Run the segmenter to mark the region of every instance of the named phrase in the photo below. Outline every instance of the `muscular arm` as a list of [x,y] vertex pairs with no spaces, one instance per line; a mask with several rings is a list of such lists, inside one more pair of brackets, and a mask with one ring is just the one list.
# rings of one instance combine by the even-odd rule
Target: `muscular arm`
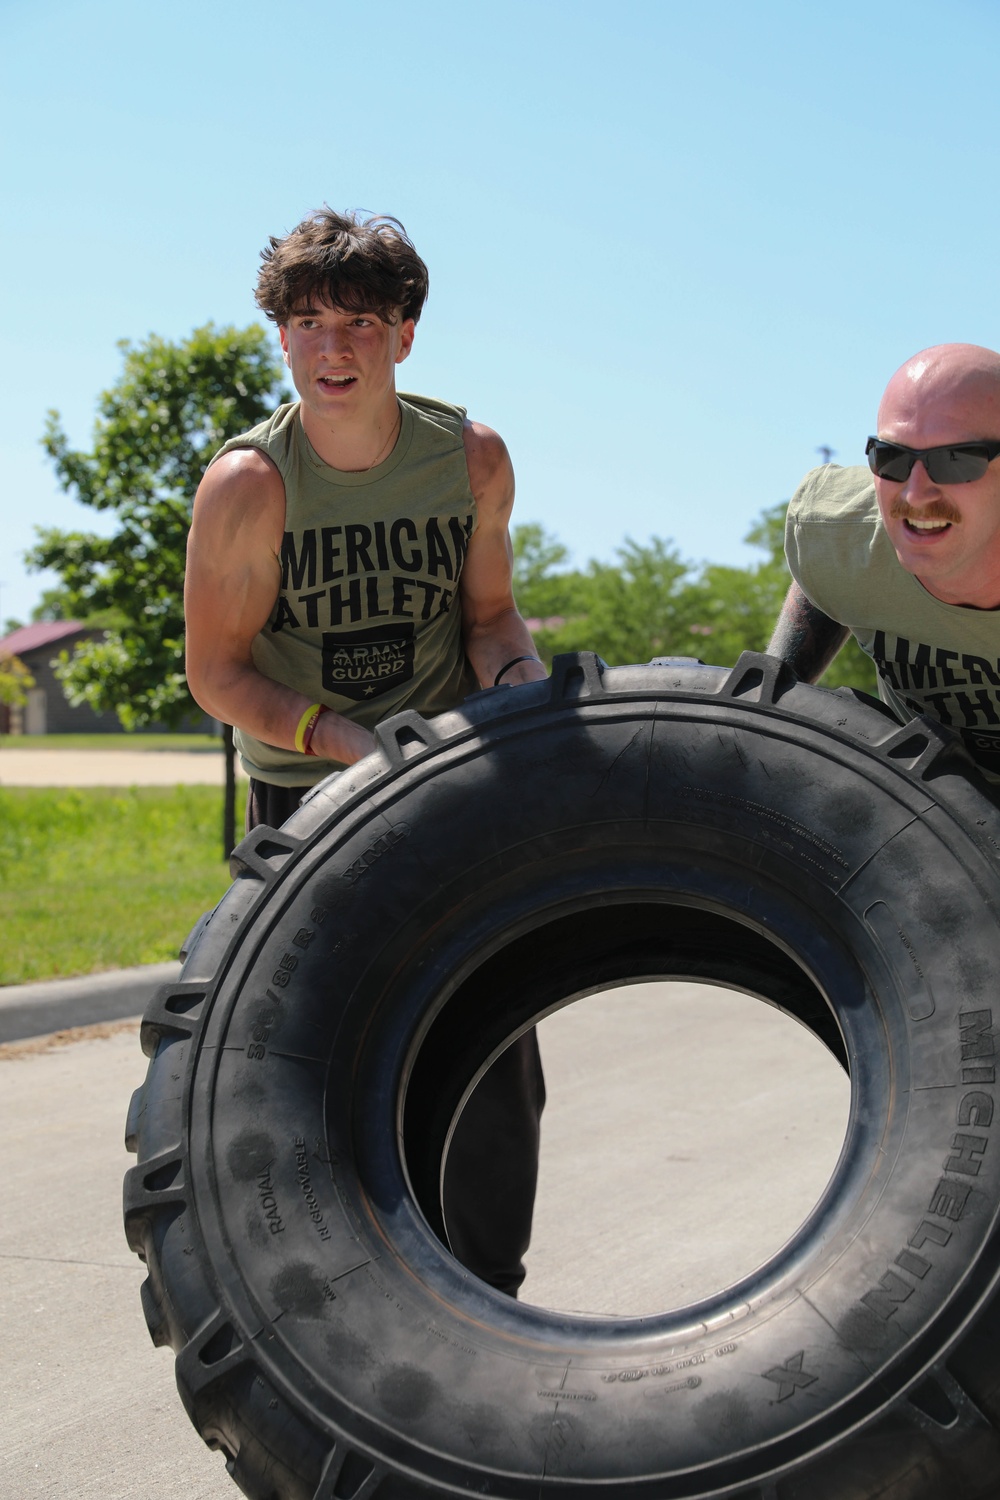
[[[477,423],[466,422],[464,440],[471,487],[477,502],[478,525],[471,538],[461,576],[460,591],[465,651],[482,687],[492,686],[497,672],[516,656],[536,654],[530,633],[516,608],[512,590],[513,556],[508,528],[514,497],[514,476],[507,448],[497,433]],[[508,670],[502,682],[513,685],[542,679],[548,674],[539,661],[523,661]]]
[[768,653],[786,661],[800,679],[809,682],[817,681],[849,638],[850,630],[821,611],[812,603],[797,583],[793,582],[788,592],[768,647]]
[[[279,591],[281,575],[280,554],[285,512],[284,486],[274,465],[258,451],[247,449],[228,454],[208,469],[196,496],[188,545],[185,590],[187,678],[193,697],[206,712],[276,747],[293,750],[295,730],[311,699],[260,673],[252,660],[252,641],[267,622]],[[372,734],[332,711],[319,717],[311,746],[321,758],[352,764],[375,747]]]

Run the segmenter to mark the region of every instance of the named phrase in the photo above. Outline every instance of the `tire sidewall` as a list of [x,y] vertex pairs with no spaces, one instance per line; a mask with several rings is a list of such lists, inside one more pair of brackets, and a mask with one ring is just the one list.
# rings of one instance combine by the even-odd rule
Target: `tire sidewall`
[[[947,802],[862,750],[849,749],[813,725],[732,706],[626,703],[511,724],[393,776],[355,816],[334,819],[288,872],[234,954],[215,999],[194,1064],[190,1148],[197,1219],[219,1292],[241,1327],[266,1328],[268,1377],[336,1431],[345,1425],[392,1463],[460,1489],[468,1473],[504,1473],[509,1494],[535,1482],[541,1452],[551,1476],[653,1484],[656,1494],[696,1494],[789,1463],[878,1411],[937,1357],[992,1283],[982,1264],[1000,1193],[992,1120],[991,1063],[962,1053],[981,1042],[995,932],[995,873]],[[813,975],[837,1014],[853,1069],[852,1124],[834,1181],[793,1243],[757,1276],[702,1306],[641,1323],[567,1318],[512,1304],[468,1276],[436,1241],[413,1199],[400,1149],[407,1073],[437,1012],[485,958],[566,909],[613,913],[615,889],[676,905],[707,905],[784,945]],[[698,1487],[666,1489],[664,1475],[695,1469]]]

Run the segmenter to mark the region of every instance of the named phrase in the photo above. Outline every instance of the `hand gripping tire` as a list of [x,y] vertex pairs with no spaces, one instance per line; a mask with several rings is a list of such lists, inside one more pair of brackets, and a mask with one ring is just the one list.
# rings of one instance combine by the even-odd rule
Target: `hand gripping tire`
[[[900,726],[857,696],[805,687],[772,658],[745,655],[732,672],[671,659],[617,670],[586,654],[558,659],[550,682],[488,691],[430,723],[406,713],[382,726],[377,753],[318,788],[281,830],[257,829],[235,851],[233,888],[196,932],[179,982],[161,989],[141,1027],[150,1070],[129,1111],[125,1220],[129,1242],[149,1267],[142,1298],[153,1341],[174,1347],[179,1391],[195,1426],[253,1500],[427,1500],[433,1496],[776,1500],[986,1500],[1000,1491],[1000,1311],[997,1298],[1000,1165],[993,1029],[1000,907],[998,816],[956,738],[930,720]],[[578,1318],[511,1301],[470,1276],[443,1247],[439,1184],[450,1130],[472,1083],[511,1037],[573,996],[621,981],[671,976],[703,978],[753,992],[807,1023],[850,1066],[853,1104],[842,1156],[823,1198],[789,1243],[749,1278],[696,1306],[643,1319]]]

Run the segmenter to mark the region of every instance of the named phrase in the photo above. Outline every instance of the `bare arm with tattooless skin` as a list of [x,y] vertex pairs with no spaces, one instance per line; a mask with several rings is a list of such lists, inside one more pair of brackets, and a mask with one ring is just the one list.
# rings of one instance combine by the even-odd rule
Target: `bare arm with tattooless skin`
[[[292,750],[296,728],[311,699],[260,673],[253,662],[252,643],[269,619],[277,597],[281,575],[280,553],[285,513],[284,487],[276,469],[264,455],[249,449],[227,454],[209,469],[197,494],[189,542],[186,590],[188,679],[197,701],[213,716],[239,725],[264,742]],[[460,599],[466,652],[482,687],[491,686],[498,671],[517,656],[534,657],[534,646],[512,594],[512,555],[508,527],[514,496],[514,475],[507,450],[498,434],[484,425],[467,421],[463,435],[471,487],[477,502],[478,526],[471,538],[461,576]],[[349,765],[375,748],[372,733],[332,710],[317,719],[312,744],[317,755]],[[510,685],[546,677],[542,663],[527,659],[511,667],[502,680]]]
[[465,651],[482,687],[492,686],[497,672],[520,655],[531,659],[516,662],[503,675],[503,684],[510,685],[542,679],[548,674],[537,659],[531,636],[516,607],[512,589],[513,556],[508,527],[514,500],[514,474],[506,447],[497,433],[482,424],[466,421],[463,435],[470,485],[477,502],[478,526],[471,539],[461,578],[460,594]]
[[[208,470],[196,496],[189,542],[185,590],[187,629],[187,675],[192,694],[208,714],[237,725],[267,743],[292,751],[296,728],[311,699],[259,672],[253,661],[252,643],[269,619],[279,592],[281,574],[280,553],[285,511],[284,487],[275,467],[262,453],[248,449],[227,454]],[[375,748],[372,732],[331,711],[322,715],[314,730],[314,750],[326,758],[351,764]]]
[[[450,403],[396,392],[396,367],[409,356],[427,288],[427,271],[398,220],[337,214],[324,207],[263,251],[257,303],[275,324],[298,398],[231,443],[208,469],[196,495],[189,542],[186,593],[188,677],[194,697],[207,711],[237,727],[237,745],[250,778],[246,825],[279,827],[295,813],[303,793],[339,766],[352,765],[375,748],[374,726],[403,709],[432,715],[459,706],[474,686],[526,683],[546,676],[513,598],[509,523],[515,491],[511,460],[500,437]],[[501,1291],[516,1296],[530,1235],[544,1085],[534,1029],[519,1035],[474,1091],[454,1132],[443,1193],[449,1244],[467,1268]]]

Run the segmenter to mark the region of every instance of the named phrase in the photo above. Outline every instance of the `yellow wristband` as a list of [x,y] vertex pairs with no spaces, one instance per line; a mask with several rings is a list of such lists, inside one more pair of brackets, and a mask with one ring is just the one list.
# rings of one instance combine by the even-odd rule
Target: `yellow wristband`
[[324,705],[316,703],[309,706],[304,712],[298,722],[294,737],[294,748],[300,753],[306,753],[305,744],[305,735],[311,720],[322,711]]

